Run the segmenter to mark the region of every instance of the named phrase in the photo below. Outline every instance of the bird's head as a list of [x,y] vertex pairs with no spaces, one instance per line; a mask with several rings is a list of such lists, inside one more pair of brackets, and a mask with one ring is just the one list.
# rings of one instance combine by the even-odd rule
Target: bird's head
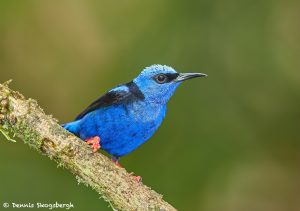
[[138,77],[134,79],[134,82],[139,88],[144,95],[146,101],[162,104],[166,104],[170,98],[174,93],[176,89],[182,82],[192,78],[201,77],[205,77],[208,75],[201,73],[178,73],[171,67],[163,65],[153,65],[146,68],[142,71]]

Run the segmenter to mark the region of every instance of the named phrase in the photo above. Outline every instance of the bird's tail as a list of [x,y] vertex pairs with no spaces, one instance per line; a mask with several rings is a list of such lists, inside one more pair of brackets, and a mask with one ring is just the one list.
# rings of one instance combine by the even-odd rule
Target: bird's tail
[[61,125],[61,126],[70,132],[76,135],[77,137],[79,134],[79,126],[80,120],[76,120],[78,121],[71,122],[64,124]]

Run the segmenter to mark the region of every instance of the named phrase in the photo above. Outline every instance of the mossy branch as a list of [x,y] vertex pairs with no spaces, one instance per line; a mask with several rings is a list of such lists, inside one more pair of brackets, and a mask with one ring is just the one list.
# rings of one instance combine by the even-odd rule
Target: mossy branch
[[21,94],[8,88],[8,83],[0,84],[0,131],[10,140],[14,140],[12,137],[16,136],[35,149],[43,154],[56,161],[59,165],[72,172],[80,182],[84,183],[94,189],[100,194],[102,198],[110,203],[113,209],[124,210],[176,210],[172,206],[163,200],[162,196],[141,183],[134,180],[131,174],[127,173],[125,169],[116,167],[108,158],[100,153],[92,153],[91,148],[82,141],[62,128],[54,118],[45,114],[35,100],[27,99]]

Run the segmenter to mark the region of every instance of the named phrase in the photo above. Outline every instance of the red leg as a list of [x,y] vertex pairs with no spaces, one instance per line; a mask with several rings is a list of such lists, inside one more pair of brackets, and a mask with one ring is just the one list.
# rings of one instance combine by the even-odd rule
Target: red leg
[[111,159],[112,161],[117,167],[122,168],[123,168],[118,161],[119,161],[119,157],[114,156],[113,155]]
[[101,140],[99,136],[96,136],[85,140],[86,143],[90,145],[92,145],[93,152],[97,152],[101,147],[100,142]]
[[123,168],[119,162],[112,159],[112,161],[117,167],[122,168]]

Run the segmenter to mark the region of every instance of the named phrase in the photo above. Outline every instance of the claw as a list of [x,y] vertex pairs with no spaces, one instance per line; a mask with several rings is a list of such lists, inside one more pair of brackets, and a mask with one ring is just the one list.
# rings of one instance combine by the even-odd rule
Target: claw
[[133,176],[134,180],[138,181],[136,182],[141,182],[142,181],[142,177],[140,176]]
[[99,136],[96,136],[85,140],[86,143],[92,146],[93,152],[97,152],[101,147],[100,142],[101,140]]
[[133,178],[135,181],[140,182],[142,181],[142,177],[140,176],[134,175],[134,172],[131,172],[130,174]]

